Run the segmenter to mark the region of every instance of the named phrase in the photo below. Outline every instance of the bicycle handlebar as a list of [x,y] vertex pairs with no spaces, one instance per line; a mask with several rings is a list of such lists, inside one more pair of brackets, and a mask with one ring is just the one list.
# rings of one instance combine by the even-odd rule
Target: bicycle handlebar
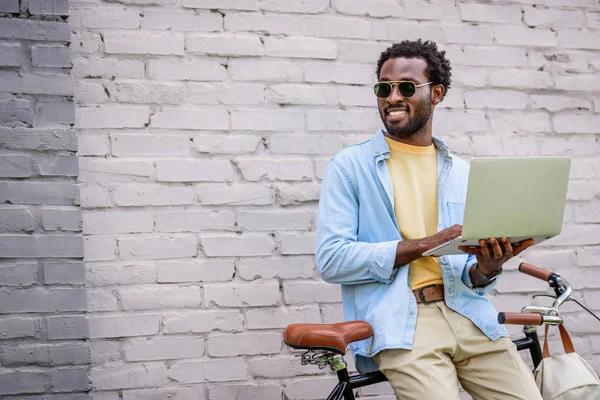
[[501,324],[529,325],[543,325],[543,316],[540,314],[527,314],[511,312],[500,312],[498,315],[498,322]]
[[525,262],[522,262],[519,266],[519,271],[526,274],[531,276],[548,282],[554,273],[550,271],[544,269]]

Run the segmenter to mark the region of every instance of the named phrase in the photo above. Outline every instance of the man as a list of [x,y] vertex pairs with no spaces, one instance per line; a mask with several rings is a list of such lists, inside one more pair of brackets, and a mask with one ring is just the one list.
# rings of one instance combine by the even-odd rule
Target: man
[[348,147],[331,159],[324,176],[317,225],[317,266],[324,281],[341,284],[344,313],[347,320],[365,320],[371,323],[375,333],[373,337],[350,345],[360,372],[380,369],[387,377],[399,399],[459,399],[458,381],[476,399],[541,399],[531,373],[521,359],[504,326],[497,323],[497,312],[484,295],[493,288],[505,262],[533,244],[531,239],[512,246],[505,237],[480,239],[480,248],[461,248],[466,254],[439,257],[422,257],[422,253],[460,235],[467,187],[469,164],[450,153],[446,144],[431,133],[434,108],[442,101],[451,83],[451,64],[433,42],[419,40],[398,42],[383,52],[377,65],[378,82],[374,89],[385,131],[381,129],[368,141]]

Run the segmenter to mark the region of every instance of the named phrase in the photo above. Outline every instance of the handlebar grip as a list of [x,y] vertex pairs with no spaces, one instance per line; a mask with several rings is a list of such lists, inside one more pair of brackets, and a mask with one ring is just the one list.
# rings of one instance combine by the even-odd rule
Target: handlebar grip
[[501,324],[527,325],[543,325],[543,317],[541,314],[537,314],[533,313],[529,314],[509,312],[500,312],[498,315],[498,322]]
[[549,271],[525,262],[522,262],[519,266],[519,271],[526,274],[531,276],[545,281],[549,281],[551,276],[553,275],[553,272]]

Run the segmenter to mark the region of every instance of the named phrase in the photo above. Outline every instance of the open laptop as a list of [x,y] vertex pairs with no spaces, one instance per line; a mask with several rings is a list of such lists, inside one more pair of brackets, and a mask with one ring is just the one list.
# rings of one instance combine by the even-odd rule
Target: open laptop
[[462,246],[479,246],[478,240],[482,239],[507,237],[512,244],[532,237],[536,244],[556,236],[561,232],[566,199],[569,173],[571,161],[569,157],[482,157],[471,160],[462,232],[461,236],[425,252],[422,256],[439,256],[451,254],[465,254],[457,247]]

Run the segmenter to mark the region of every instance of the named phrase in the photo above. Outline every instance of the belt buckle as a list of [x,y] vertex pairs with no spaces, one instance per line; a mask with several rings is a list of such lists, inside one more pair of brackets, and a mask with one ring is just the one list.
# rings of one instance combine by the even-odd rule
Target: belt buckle
[[435,300],[430,302],[425,300],[425,295],[424,297],[423,289],[430,288],[428,287],[438,286],[434,284],[426,286],[425,286],[418,289],[418,294],[422,304],[426,305],[431,304],[436,302],[438,300]]

